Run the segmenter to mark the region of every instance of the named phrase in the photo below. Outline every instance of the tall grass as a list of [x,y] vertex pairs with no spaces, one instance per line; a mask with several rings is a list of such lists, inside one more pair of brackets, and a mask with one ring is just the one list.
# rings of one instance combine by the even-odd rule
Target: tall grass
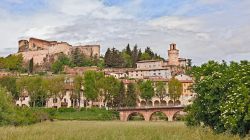
[[216,135],[207,129],[199,128],[189,128],[185,126],[183,122],[133,122],[107,121],[101,122],[103,121],[56,121],[54,122],[45,122],[28,126],[18,127],[10,126],[4,127],[0,127],[0,139],[3,140],[76,140],[80,139],[89,140],[239,140],[240,138],[236,136],[222,135],[224,134]]

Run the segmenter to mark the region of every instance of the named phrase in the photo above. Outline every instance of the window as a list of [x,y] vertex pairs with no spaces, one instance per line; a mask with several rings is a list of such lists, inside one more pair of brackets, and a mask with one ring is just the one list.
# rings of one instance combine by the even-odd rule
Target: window
[[53,98],[53,103],[57,103],[57,98]]

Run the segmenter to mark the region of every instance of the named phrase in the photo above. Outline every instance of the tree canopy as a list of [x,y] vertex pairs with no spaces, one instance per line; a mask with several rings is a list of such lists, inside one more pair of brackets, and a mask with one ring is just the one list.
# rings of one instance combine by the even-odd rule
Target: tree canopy
[[200,66],[193,67],[190,72],[195,78],[196,82],[193,87],[193,89],[197,96],[192,105],[187,108],[188,113],[187,122],[188,125],[199,125],[202,123],[206,126],[211,127],[214,131],[219,132],[224,132],[226,131],[243,136],[249,133],[250,127],[250,61],[241,61],[240,63],[232,62],[230,64],[214,62],[215,61],[210,61]]
[[141,96],[140,94],[141,98],[142,98],[146,100],[146,102],[151,99],[154,95],[154,90],[152,81],[148,80],[145,81],[142,81],[144,82],[140,83],[140,90]]
[[179,99],[182,93],[182,83],[178,80],[173,77],[174,78],[171,78],[168,84],[168,90],[170,98],[171,99],[174,101],[174,104],[176,100]]

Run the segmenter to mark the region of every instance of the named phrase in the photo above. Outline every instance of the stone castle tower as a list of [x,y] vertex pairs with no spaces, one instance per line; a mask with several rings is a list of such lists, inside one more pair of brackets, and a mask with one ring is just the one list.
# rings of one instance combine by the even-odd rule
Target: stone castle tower
[[171,43],[170,46],[170,50],[168,50],[168,65],[173,65],[178,66],[179,64],[179,51],[176,47],[176,44],[175,43]]

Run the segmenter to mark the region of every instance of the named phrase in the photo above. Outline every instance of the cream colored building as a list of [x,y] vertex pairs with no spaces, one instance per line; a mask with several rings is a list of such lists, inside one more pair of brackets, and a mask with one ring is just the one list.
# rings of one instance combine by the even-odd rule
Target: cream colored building
[[[187,105],[191,104],[193,100],[195,97],[195,93],[192,92],[191,87],[192,86],[194,81],[193,81],[192,77],[183,74],[179,75],[178,75],[174,77],[182,83],[182,88],[183,90],[181,95],[179,99],[175,101],[175,105]],[[169,79],[157,78],[152,78],[148,80],[150,80],[154,82],[154,85],[157,84],[155,83],[160,81],[164,82],[166,85],[166,94],[162,101],[161,102],[160,98],[155,95],[151,100],[149,100],[147,104],[145,100],[140,98],[140,96],[138,99],[137,106],[163,106],[170,105],[168,106],[174,105],[174,101],[169,97],[168,88],[168,83]]]
[[128,72],[128,74],[129,78],[142,79],[152,77],[169,78],[171,78],[171,73],[169,69],[162,66],[164,65],[163,60],[145,60],[143,61],[139,61],[136,63],[137,67],[135,70],[132,70]]
[[30,97],[28,96],[21,96],[23,97],[19,97],[17,101],[16,99],[16,105],[22,107],[26,106],[29,107],[30,107],[29,101],[30,103]]

